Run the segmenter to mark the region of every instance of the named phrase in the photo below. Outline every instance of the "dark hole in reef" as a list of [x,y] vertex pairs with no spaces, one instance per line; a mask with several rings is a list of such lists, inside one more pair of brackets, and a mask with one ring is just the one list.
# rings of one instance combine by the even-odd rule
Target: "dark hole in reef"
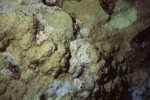
[[54,3],[49,2],[51,1],[45,0],[40,0],[46,5],[52,7],[57,5],[58,3],[58,1],[56,0],[56,2]]
[[46,0],[40,0],[45,4],[46,4]]
[[46,0],[42,0],[43,3],[48,6],[55,6],[56,4],[57,3],[52,4]]
[[136,36],[135,37],[131,42],[131,47],[137,49],[139,49],[150,48],[150,25],[149,27],[145,29],[145,30],[141,32]]
[[47,100],[44,94],[42,94],[40,98],[40,100]]

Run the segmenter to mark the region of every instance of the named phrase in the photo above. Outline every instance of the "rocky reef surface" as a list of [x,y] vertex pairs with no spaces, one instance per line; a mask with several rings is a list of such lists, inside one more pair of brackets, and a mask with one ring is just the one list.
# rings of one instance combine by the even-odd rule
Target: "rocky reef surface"
[[[150,1],[146,0],[0,0],[0,100],[124,100],[128,94],[128,89],[134,92],[130,100],[145,100],[149,94],[150,80],[150,32]],[[135,92],[140,95],[136,97]],[[142,89],[138,87],[143,86]],[[146,95],[145,98],[141,96]]]

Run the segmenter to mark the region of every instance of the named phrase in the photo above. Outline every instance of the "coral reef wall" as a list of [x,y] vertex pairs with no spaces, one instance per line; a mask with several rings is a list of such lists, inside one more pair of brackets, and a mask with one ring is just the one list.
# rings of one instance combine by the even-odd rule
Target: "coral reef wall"
[[[144,91],[149,90],[150,64],[150,1],[146,0],[0,0],[0,100],[125,100],[128,90],[132,86],[144,86],[144,88],[133,87],[129,90]],[[141,100],[146,100],[143,96]]]

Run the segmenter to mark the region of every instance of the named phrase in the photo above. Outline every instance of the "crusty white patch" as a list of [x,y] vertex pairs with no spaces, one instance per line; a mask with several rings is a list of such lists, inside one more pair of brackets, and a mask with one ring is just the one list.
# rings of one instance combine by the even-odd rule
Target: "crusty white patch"
[[83,39],[78,39],[70,43],[71,56],[70,63],[70,67],[69,72],[74,74],[73,77],[77,77],[78,73],[79,75],[82,70],[82,67],[86,64],[90,63],[91,61],[88,56],[87,52],[86,52],[88,47],[90,44]]

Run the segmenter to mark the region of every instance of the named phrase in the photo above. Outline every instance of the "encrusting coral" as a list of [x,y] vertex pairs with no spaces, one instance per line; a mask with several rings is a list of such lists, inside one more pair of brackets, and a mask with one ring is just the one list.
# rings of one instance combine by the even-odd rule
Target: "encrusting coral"
[[91,62],[91,60],[89,58],[87,53],[86,52],[87,49],[90,44],[83,39],[78,39],[70,43],[70,47],[71,55],[72,56],[70,60],[70,67],[69,72],[72,73],[73,73],[73,78],[75,78],[81,73],[82,69],[83,66]]
[[[138,84],[137,86],[141,86],[142,82],[148,76],[149,70],[149,54],[149,43],[146,44],[146,47],[140,48],[140,50],[131,46],[133,38],[137,39],[136,35],[148,26],[150,22],[149,15],[149,0],[132,0],[132,3],[127,0],[56,0],[0,0],[0,99],[7,100],[81,100],[110,100],[108,99],[119,100],[123,97],[128,88],[128,85]],[[140,92],[146,90],[132,86],[130,93],[135,95],[136,93],[141,96]],[[107,9],[103,9],[99,1],[104,1]],[[150,81],[148,84],[148,89],[150,86]],[[144,63],[146,59],[148,63]],[[144,43],[140,41],[141,44]],[[149,38],[147,40],[148,43]]]
[[[81,97],[87,98],[88,97],[90,93],[86,91],[91,90],[96,90],[95,93],[98,90],[96,86],[98,86],[95,84],[97,84],[94,78],[89,69],[88,64],[95,63],[98,61],[96,60],[99,55],[97,54],[96,56],[95,53],[96,51],[91,53],[91,52],[88,51],[88,48],[91,48],[91,51],[94,47],[93,46],[83,39],[79,36],[77,36],[77,39],[71,42],[70,43],[70,47],[71,55],[70,64],[69,73],[71,73],[72,74],[71,79],[72,87],[75,92],[79,92],[79,91],[83,93],[83,95]],[[93,56],[90,55],[94,55],[94,59],[93,60]]]

